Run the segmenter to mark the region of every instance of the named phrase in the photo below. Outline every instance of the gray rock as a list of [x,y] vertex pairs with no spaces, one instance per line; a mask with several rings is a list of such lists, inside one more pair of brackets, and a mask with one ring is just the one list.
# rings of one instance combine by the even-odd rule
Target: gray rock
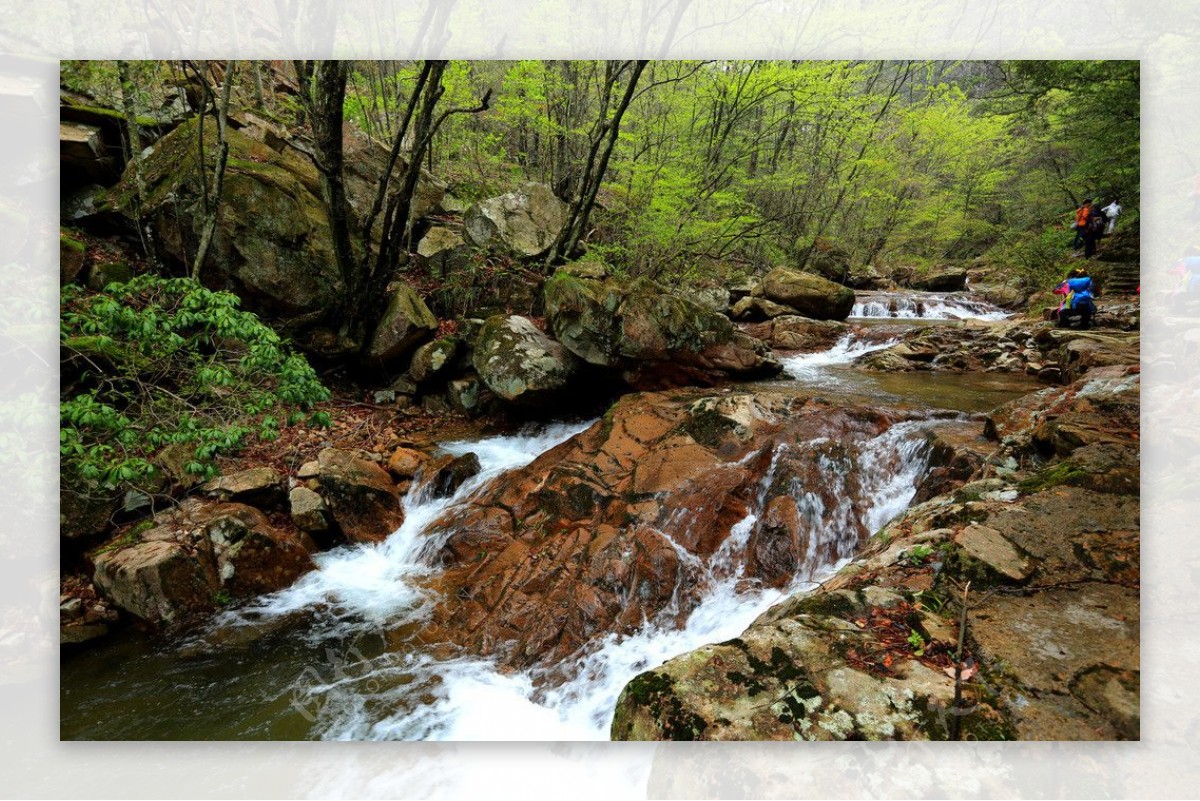
[[796,316],[796,310],[789,306],[771,301],[760,297],[745,297],[735,303],[730,311],[730,316],[735,320],[752,322],[772,319],[783,316]]
[[321,532],[328,529],[327,506],[319,494],[303,486],[299,486],[292,489],[289,494],[290,513],[293,521],[300,530],[310,532]]
[[409,377],[418,385],[430,382],[441,375],[454,364],[459,345],[458,339],[454,337],[444,337],[420,346],[413,355],[408,372]]
[[442,226],[435,226],[428,231],[418,244],[417,253],[424,261],[430,273],[437,276],[446,276],[466,266],[470,260],[472,250],[460,233]]
[[218,477],[205,483],[201,488],[205,493],[223,500],[256,505],[266,505],[276,503],[282,499],[284,488],[283,477],[274,469],[267,467],[257,467]]
[[539,404],[560,396],[579,372],[579,360],[562,345],[546,336],[525,317],[496,315],[487,321],[476,341],[473,362],[480,379],[498,396],[506,401],[527,404]]
[[1016,582],[1022,582],[1028,579],[1032,573],[1033,564],[1025,555],[996,529],[977,524],[971,524],[964,528],[955,538],[955,542],[970,556],[984,563],[1000,574]]
[[366,354],[369,361],[382,365],[393,365],[408,357],[420,344],[435,334],[438,328],[438,321],[421,298],[412,287],[401,283],[394,291],[372,337]]
[[548,185],[526,182],[519,190],[473,204],[464,217],[465,230],[468,238],[475,246],[499,249],[520,257],[534,257],[544,254],[553,243],[566,221],[567,205],[556,197]]

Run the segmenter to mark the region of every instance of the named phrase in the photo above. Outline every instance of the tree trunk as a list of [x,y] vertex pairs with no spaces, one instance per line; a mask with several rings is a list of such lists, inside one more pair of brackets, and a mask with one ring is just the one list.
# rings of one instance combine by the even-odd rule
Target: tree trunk
[[[221,99],[216,106],[218,118],[218,140],[213,185],[201,237],[192,267],[192,278],[198,282],[216,229],[228,155],[227,124],[232,85],[236,69],[236,62],[230,61],[227,66],[222,87]],[[203,170],[203,160],[200,168]]]
[[133,94],[135,86],[131,77],[129,61],[118,61],[117,65],[127,142],[127,153],[135,181],[137,196],[137,226],[146,254],[152,265],[158,265],[152,228],[142,219],[141,206],[145,199],[146,191],[142,162],[142,138],[140,128],[138,124]]
[[354,255],[350,231],[350,218],[344,183],[343,127],[347,72],[345,63],[336,59],[305,63],[297,62],[297,72],[301,82],[301,96],[311,122],[314,145],[314,162],[319,174],[321,190],[331,231],[334,254],[344,286],[343,304],[336,311],[344,321],[348,311],[352,310],[362,284]]
[[[548,253],[544,264],[548,268],[575,250],[586,231],[588,220],[618,137],[621,120],[633,98],[638,81],[647,64],[648,60],[639,60],[622,66],[607,75],[597,124],[593,128],[592,143],[582,179],[580,195],[570,206],[567,220]],[[621,100],[615,109],[611,120],[607,118],[608,103],[620,74],[627,68],[631,68],[630,76]]]

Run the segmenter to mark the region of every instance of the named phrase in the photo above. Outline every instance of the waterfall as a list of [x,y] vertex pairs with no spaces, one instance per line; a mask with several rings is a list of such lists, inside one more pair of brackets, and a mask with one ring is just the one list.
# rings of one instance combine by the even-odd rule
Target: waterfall
[[987,302],[971,297],[969,293],[938,293],[909,291],[905,292],[856,292],[856,300],[850,316],[860,318],[920,319],[928,320],[975,320],[996,321],[1006,319],[1011,314]]
[[[455,456],[475,452],[483,469],[448,498],[431,498],[414,489],[404,500],[405,523],[383,542],[345,545],[314,557],[317,566],[290,587],[221,613],[207,630],[177,651],[149,650],[116,675],[102,671],[104,685],[71,710],[73,731],[92,737],[237,738],[266,736],[342,740],[605,740],[620,690],[637,674],[701,646],[739,636],[753,620],[788,595],[813,588],[855,555],[864,531],[874,532],[909,504],[929,459],[924,429],[936,420],[910,419],[882,430],[866,426],[790,439],[767,436],[740,460],[743,467],[762,471],[747,494],[746,510],[722,532],[706,532],[713,552],[694,553],[697,536],[688,529],[699,510],[679,507],[654,530],[674,548],[680,568],[667,608],[648,607],[648,618],[622,633],[599,633],[571,658],[520,671],[446,645],[415,640],[439,602],[439,566],[427,556],[453,528],[455,517],[505,473],[524,468],[544,453],[587,429],[590,423],[557,424],[512,436],[442,443],[442,450]],[[769,506],[781,493],[791,497],[802,518],[803,540],[792,573],[780,588],[767,587],[751,574],[748,558]],[[798,385],[820,385],[822,397],[854,371],[849,365],[857,356],[893,343],[869,343],[847,337],[825,352],[791,357],[784,363]],[[127,718],[110,714],[117,702],[133,710]]]
[[561,423],[521,435],[497,437],[476,441],[454,441],[441,444],[443,450],[457,457],[473,451],[480,460],[481,472],[466,482],[451,497],[432,499],[422,495],[417,483],[403,501],[405,516],[402,526],[383,542],[346,545],[313,557],[318,567],[284,590],[260,597],[248,605],[219,615],[213,623],[217,627],[260,626],[266,621],[304,612],[316,614],[317,623],[309,629],[309,638],[319,641],[334,631],[343,636],[349,632],[366,633],[378,630],[380,626],[415,622],[424,618],[434,598],[419,587],[419,580],[430,575],[433,569],[419,558],[426,544],[425,529],[446,510],[462,502],[496,476],[527,465],[544,452],[588,428],[592,421],[577,423]]
[[[590,643],[572,664],[506,673],[482,657],[440,658],[427,653],[386,651],[370,658],[352,648],[331,656],[347,663],[337,671],[326,671],[321,680],[293,682],[287,701],[312,713],[312,734],[325,739],[565,740],[606,739],[615,702],[623,686],[637,674],[702,645],[737,637],[753,620],[789,594],[811,588],[845,563],[859,545],[854,521],[873,532],[908,504],[927,465],[927,446],[921,434],[926,420],[901,423],[859,443],[853,465],[824,465],[821,474],[833,483],[844,482],[847,469],[860,476],[861,494],[856,499],[834,486],[842,501],[833,515],[824,515],[811,488],[792,485],[788,492],[826,523],[814,526],[808,559],[784,589],[759,588],[745,582],[743,557],[748,539],[765,506],[781,457],[807,452],[820,443],[785,444],[775,449],[752,510],[731,528],[722,545],[709,558],[700,558],[676,545],[682,565],[706,589],[681,626],[675,623],[675,609],[667,609],[629,636],[610,634]],[[335,607],[343,639],[348,630],[369,631],[369,625],[415,619],[421,609],[398,585],[383,593],[382,578],[402,586],[406,577],[428,570],[415,557],[419,549],[409,522],[380,546],[357,546],[327,555],[316,574],[258,604],[259,613],[292,609],[304,603]],[[533,459],[536,448],[549,448],[573,429],[517,440],[447,443],[449,452],[475,451],[488,466],[488,476],[476,479],[476,487],[505,468],[498,465],[519,466]],[[415,504],[408,511],[414,526],[421,526],[473,491],[465,486],[454,499]],[[685,534],[687,515],[674,515],[660,533],[673,542]],[[818,544],[832,544],[836,559],[822,562]],[[363,567],[372,575],[366,582],[351,577]],[[386,570],[377,563],[391,561]]]

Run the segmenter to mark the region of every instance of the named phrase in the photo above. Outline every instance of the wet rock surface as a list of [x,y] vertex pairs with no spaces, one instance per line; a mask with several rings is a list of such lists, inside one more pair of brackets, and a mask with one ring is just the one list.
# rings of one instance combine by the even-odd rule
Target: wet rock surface
[[[723,548],[732,564],[748,563],[747,580],[776,586],[795,573],[850,553],[869,535],[854,498],[869,490],[859,485],[853,469],[873,449],[868,443],[905,417],[903,413],[831,406],[792,392],[710,393],[695,390],[628,395],[587,431],[542,455],[527,467],[502,476],[466,505],[433,526],[427,551],[445,570],[435,582],[441,598],[423,640],[449,641],[512,666],[555,664],[608,632],[629,633],[647,621],[683,619],[712,579],[712,556]],[[750,527],[745,541],[730,540],[730,532],[739,522]],[[808,491],[802,514],[791,495],[797,485]],[[831,538],[833,529],[850,534]]]
[[286,587],[314,565],[298,538],[274,527],[260,511],[242,504],[189,499],[176,509],[156,515],[145,530],[134,530],[100,549],[93,555],[95,587],[114,605],[156,630],[175,631],[197,622],[228,600],[250,597]]
[[359,452],[329,448],[319,453],[318,460],[320,489],[334,521],[349,540],[359,542],[379,542],[402,525],[404,517],[395,485],[386,471]]
[[1138,367],[1130,364],[1092,368],[1074,384],[1029,395],[994,412],[986,426],[994,448],[980,460],[977,437],[947,436],[938,449],[977,451],[962,458],[978,465],[967,484],[959,477],[888,525],[859,556],[813,594],[794,596],[772,609],[736,639],[679,656],[629,682],[618,702],[611,733],[615,739],[1137,739],[1139,727],[1139,610]]

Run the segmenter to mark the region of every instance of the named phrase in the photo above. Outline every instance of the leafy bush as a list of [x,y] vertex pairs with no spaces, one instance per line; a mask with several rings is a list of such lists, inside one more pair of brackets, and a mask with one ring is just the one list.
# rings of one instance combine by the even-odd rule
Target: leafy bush
[[1022,287],[1031,291],[1052,289],[1060,283],[1065,272],[1071,265],[1071,246],[1072,231],[1051,226],[1039,231],[1023,231],[1009,236],[988,254],[994,262],[1011,265]]
[[110,487],[152,479],[158,471],[153,459],[169,446],[184,452],[183,471],[205,478],[216,474],[214,456],[235,451],[252,433],[265,440],[277,438],[281,424],[329,424],[327,413],[311,413],[312,406],[330,397],[304,356],[291,352],[276,334],[250,313],[237,309],[238,299],[230,293],[209,291],[190,279],[140,276],[124,284],[113,283],[97,294],[70,285],[62,288],[60,333],[63,397],[60,409],[60,449],[64,476]]

